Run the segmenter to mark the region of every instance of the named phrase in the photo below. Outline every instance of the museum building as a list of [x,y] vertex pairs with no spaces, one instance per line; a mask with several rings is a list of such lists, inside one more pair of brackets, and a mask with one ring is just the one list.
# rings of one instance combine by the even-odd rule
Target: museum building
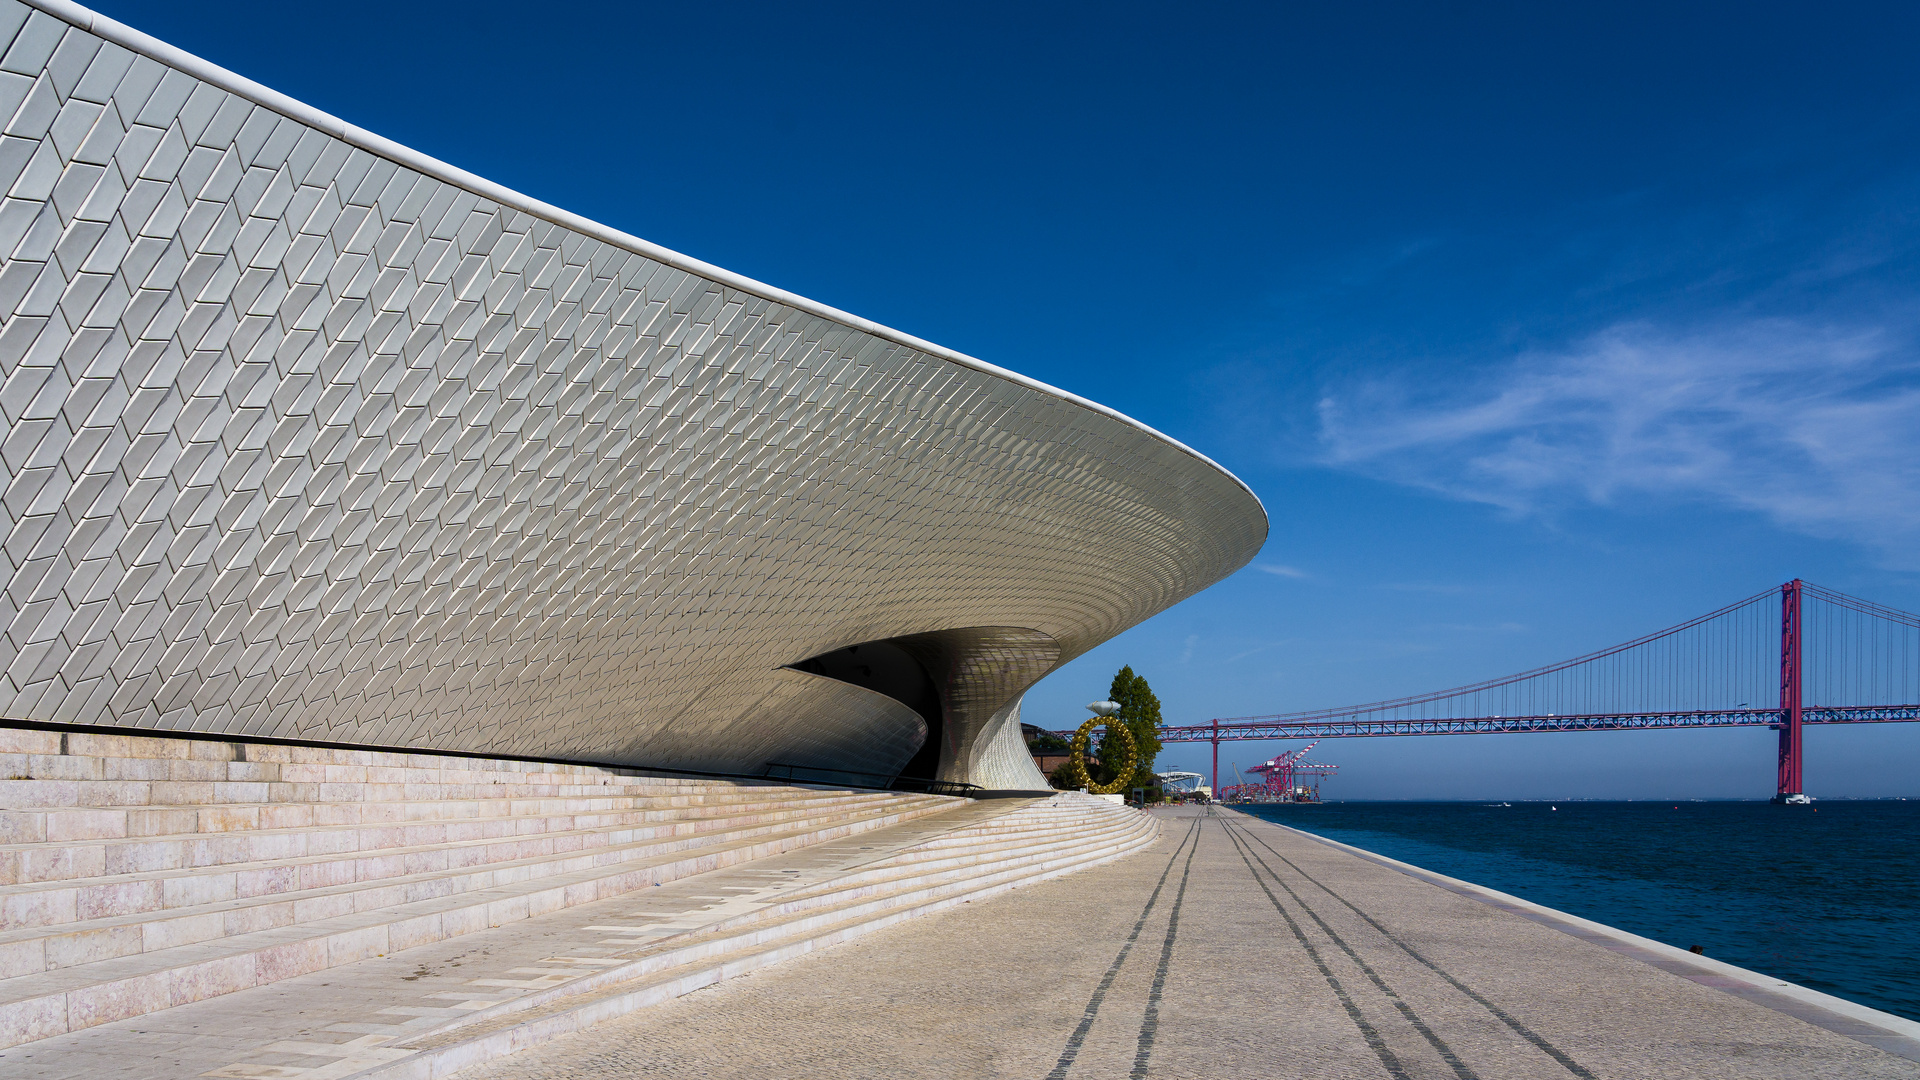
[[1197,452],[1097,403],[576,217],[370,134],[73,4],[0,0],[0,406],[6,588],[0,594],[0,717],[51,724],[522,757],[741,775],[835,776],[880,786],[900,775],[1007,789],[1045,786],[1020,737],[1020,697],[1050,670],[1244,566],[1266,538],[1265,511],[1243,483]]

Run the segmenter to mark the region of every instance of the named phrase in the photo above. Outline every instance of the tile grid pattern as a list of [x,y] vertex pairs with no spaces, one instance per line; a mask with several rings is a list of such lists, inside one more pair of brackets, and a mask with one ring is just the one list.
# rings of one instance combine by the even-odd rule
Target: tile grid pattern
[[967,626],[1026,626],[1055,639],[1065,660],[1242,566],[1265,536],[1265,515],[1232,477],[1137,429],[1063,399],[681,270],[427,176],[13,0],[0,0],[0,396],[4,585],[0,604],[0,716],[740,771],[773,759],[887,771],[913,752],[913,717],[779,667],[847,643]]

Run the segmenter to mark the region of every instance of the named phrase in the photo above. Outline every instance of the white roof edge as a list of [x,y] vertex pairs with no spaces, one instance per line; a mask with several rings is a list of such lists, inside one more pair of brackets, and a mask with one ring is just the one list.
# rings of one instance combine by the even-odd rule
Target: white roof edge
[[21,0],[25,4],[68,23],[396,163],[463,188],[494,201],[740,291],[801,310],[1063,400],[1118,421],[1195,458],[1231,479],[1251,496],[1265,518],[1264,504],[1244,481],[1203,453],[1113,408],[990,363],[668,249],[530,197],[351,124],[69,0]]

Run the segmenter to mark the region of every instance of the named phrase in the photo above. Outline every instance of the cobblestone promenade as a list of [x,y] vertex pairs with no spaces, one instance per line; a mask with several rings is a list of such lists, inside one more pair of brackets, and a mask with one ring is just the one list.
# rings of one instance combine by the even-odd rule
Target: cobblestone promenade
[[1164,836],[1154,848],[1112,864],[911,922],[724,984],[460,1074],[460,1080],[584,1080],[603,1077],[800,1078],[1376,1078],[1507,1078],[1920,1077],[1920,1065],[1712,985],[1713,977],[1687,977],[1240,814],[1166,811]]

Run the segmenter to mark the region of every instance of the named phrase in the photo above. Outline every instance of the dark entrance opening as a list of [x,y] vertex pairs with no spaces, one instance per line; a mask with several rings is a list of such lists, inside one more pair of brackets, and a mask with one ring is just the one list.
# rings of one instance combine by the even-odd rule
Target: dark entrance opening
[[942,744],[943,714],[938,689],[922,664],[901,647],[883,639],[846,647],[791,665],[795,670],[839,680],[893,698],[917,712],[927,724],[927,739],[900,772],[901,777],[932,780],[937,778]]

